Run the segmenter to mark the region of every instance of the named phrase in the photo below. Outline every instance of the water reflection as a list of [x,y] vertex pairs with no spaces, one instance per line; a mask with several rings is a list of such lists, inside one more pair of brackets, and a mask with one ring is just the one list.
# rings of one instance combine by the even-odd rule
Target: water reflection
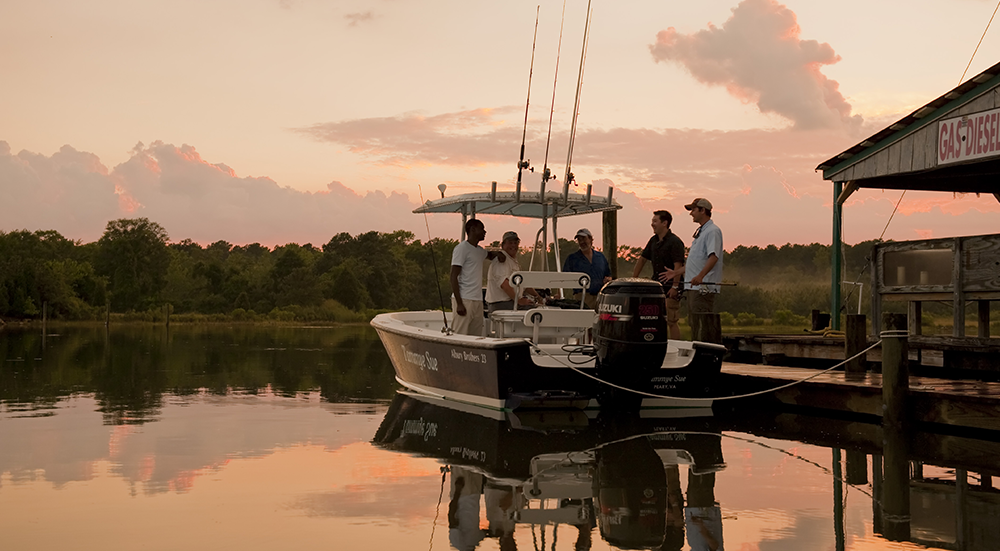
[[[982,551],[1000,548],[1000,493],[991,487],[998,463],[982,453],[1000,453],[1000,443],[969,437],[886,431],[875,425],[789,415],[748,412],[719,418],[590,417],[580,412],[503,413],[402,393],[395,398],[373,441],[388,450],[438,458],[444,465],[443,490],[451,548],[543,548],[542,541],[573,540],[571,549],[591,549],[596,539],[619,549],[722,549],[735,532],[735,548],[769,548],[898,549],[924,547]],[[738,460],[727,468],[721,452],[726,447],[739,449]],[[786,458],[759,472],[757,455]],[[801,442],[827,446],[824,459],[816,449]],[[825,479],[823,490],[815,485]]]
[[240,326],[233,327],[124,325],[110,327],[67,327],[43,336],[38,330],[6,328],[0,334],[0,407],[21,416],[50,415],[58,402],[76,393],[94,393],[105,423],[118,425],[142,423],[158,418],[166,395],[184,396],[206,392],[220,396],[235,391],[252,394],[264,391],[291,397],[300,392],[318,390],[322,397],[332,402],[390,399],[394,390],[393,370],[374,331],[366,326],[322,328]]
[[[716,417],[679,419],[649,414],[611,417],[564,411],[502,413],[395,395],[392,369],[377,338],[368,328],[220,328],[136,326],[62,329],[44,339],[34,331],[0,331],[0,547],[15,549],[132,549],[140,542],[158,550],[189,546],[193,533],[204,548],[272,549],[277,546],[358,548],[557,549],[653,548],[664,549],[921,549],[1000,550],[1000,493],[994,487],[1000,472],[1000,444],[994,435],[887,431],[874,424],[754,410]],[[264,525],[271,539],[258,535]]]
[[[394,400],[373,441],[389,449],[433,456],[447,460],[449,541],[455,549],[474,549],[486,538],[494,538],[501,549],[518,549],[517,525],[530,527],[533,540],[552,539],[554,545],[561,526],[573,536],[575,549],[591,549],[593,527],[605,542],[620,548],[681,549],[686,538],[691,549],[722,549],[722,512],[715,498],[715,473],[725,468],[721,445],[721,435],[712,418],[670,418],[668,410],[649,412],[644,416],[590,418],[582,412],[536,412],[507,414],[400,393]],[[681,468],[686,472],[686,495],[681,483]]]

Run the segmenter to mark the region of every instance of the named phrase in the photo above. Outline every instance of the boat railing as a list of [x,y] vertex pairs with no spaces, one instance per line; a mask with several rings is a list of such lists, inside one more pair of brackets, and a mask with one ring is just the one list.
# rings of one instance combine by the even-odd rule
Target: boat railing
[[[577,288],[588,289],[590,285],[590,277],[586,273],[578,272],[519,271],[517,271],[509,278],[516,290],[516,296],[521,296],[521,288],[545,289],[560,288]],[[581,295],[580,309],[585,308],[584,299],[586,292]]]

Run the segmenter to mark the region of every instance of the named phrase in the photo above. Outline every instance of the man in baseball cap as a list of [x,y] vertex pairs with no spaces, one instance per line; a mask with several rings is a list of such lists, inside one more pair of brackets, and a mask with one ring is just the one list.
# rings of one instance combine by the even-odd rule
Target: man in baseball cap
[[611,281],[611,274],[609,262],[603,254],[593,249],[593,235],[589,229],[582,228],[576,233],[575,238],[580,249],[567,257],[563,267],[563,272],[581,272],[589,275],[591,283],[589,289],[573,289],[574,299],[578,300],[582,297],[587,307],[596,309],[597,297],[604,284]]
[[686,288],[694,292],[687,294],[689,312],[693,314],[700,313],[714,313],[715,299],[720,290],[719,285],[712,284],[721,282],[723,273],[723,239],[721,230],[712,220],[712,203],[704,198],[696,198],[684,208],[689,211],[693,221],[699,225],[694,234],[684,269]]
[[520,242],[518,234],[514,231],[508,231],[503,234],[501,245],[501,253],[507,256],[505,263],[495,259],[491,262],[487,275],[486,300],[489,314],[499,310],[515,310],[521,308],[527,308],[542,302],[541,296],[532,288],[521,288],[522,296],[516,296],[516,289],[510,284],[510,276],[521,269],[517,258]]

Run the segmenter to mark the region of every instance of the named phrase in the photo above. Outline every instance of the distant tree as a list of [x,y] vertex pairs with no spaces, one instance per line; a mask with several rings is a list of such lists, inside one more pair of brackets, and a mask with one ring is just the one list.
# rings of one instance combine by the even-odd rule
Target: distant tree
[[104,233],[98,242],[97,267],[98,273],[108,278],[110,290],[112,307],[117,310],[139,309],[153,305],[166,283],[166,276],[171,261],[167,246],[168,234],[162,226],[145,218],[132,219],[119,219],[108,222]]

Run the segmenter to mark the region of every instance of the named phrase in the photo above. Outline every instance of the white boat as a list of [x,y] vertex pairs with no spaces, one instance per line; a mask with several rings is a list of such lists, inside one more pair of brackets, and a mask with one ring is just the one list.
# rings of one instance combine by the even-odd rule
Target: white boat
[[[485,334],[473,336],[450,333],[451,313],[436,311],[385,313],[371,320],[392,360],[398,382],[409,390],[427,395],[502,410],[548,407],[637,409],[641,408],[703,409],[712,407],[712,384],[720,370],[725,348],[718,344],[668,340],[665,296],[661,284],[650,280],[625,278],[604,285],[596,309],[541,307],[523,311],[498,311],[490,315]],[[542,219],[542,250],[546,250],[547,221],[552,220],[553,241],[558,243],[555,220],[567,216],[621,209],[610,195],[600,198],[568,193],[491,192],[467,194],[427,202],[414,213],[462,212],[464,218],[471,214],[501,214]],[[510,280],[517,287],[568,289],[590,286],[587,274],[528,270],[515,273]]]

